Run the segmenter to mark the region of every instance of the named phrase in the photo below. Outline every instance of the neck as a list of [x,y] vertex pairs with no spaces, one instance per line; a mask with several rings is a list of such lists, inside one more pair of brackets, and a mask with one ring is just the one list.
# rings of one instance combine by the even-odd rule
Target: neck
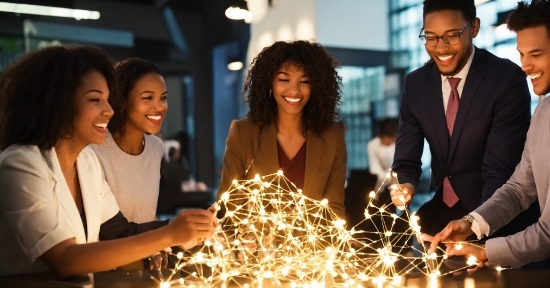
[[69,171],[75,167],[77,157],[85,146],[79,145],[75,143],[72,139],[64,139],[58,141],[54,147],[56,151],[57,157],[62,171]]
[[127,153],[131,155],[138,155],[142,153],[144,149],[144,131],[139,131],[132,129],[126,129],[124,134],[117,133],[112,135],[114,140],[120,149]]
[[283,116],[279,114],[277,120],[277,128],[279,133],[288,134],[300,134],[300,136],[303,132],[303,130],[302,115],[300,114],[284,115],[284,118]]

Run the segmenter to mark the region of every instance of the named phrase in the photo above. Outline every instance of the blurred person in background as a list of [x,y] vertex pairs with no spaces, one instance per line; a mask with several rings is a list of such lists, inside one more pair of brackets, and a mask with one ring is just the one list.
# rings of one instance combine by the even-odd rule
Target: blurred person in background
[[397,119],[384,119],[380,122],[378,132],[379,130],[378,136],[370,140],[367,145],[368,164],[369,172],[372,174],[377,176],[377,181],[374,189],[378,189],[383,182],[393,163],[393,159],[395,150],[395,144],[398,124]]

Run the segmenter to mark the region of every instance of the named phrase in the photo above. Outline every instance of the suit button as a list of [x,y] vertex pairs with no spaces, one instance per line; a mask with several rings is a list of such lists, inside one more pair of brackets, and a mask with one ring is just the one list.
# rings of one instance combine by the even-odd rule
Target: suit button
[[452,175],[449,175],[448,177],[449,179],[452,178]]

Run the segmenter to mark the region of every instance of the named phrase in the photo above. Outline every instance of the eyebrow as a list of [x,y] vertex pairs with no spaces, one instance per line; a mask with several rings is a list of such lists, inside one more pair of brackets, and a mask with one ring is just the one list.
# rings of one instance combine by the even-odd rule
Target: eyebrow
[[[150,90],[146,90],[142,92],[141,91],[140,95],[147,93],[155,93],[155,92]],[[161,95],[166,94],[169,92],[165,91],[161,93]]]
[[531,53],[544,52],[544,49],[540,48],[536,48],[538,49],[534,49],[527,52],[527,53]]
[[[279,71],[275,76],[278,76],[279,74],[283,74],[287,76],[289,76],[291,75],[283,71]],[[299,77],[310,77],[306,74],[304,74]]]
[[[461,28],[453,28],[455,29],[451,29],[444,32],[443,34],[448,34],[446,33],[461,31]],[[433,35],[437,34],[433,32],[428,30],[424,29],[424,33],[435,34]]]
[[83,94],[94,93],[94,92],[96,93],[103,94],[103,91],[95,89],[91,89],[87,91]]

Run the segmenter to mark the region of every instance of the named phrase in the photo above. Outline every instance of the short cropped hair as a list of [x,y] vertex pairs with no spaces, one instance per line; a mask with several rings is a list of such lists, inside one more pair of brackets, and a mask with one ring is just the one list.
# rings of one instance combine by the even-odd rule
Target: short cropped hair
[[160,69],[152,62],[139,58],[129,58],[121,61],[116,64],[115,68],[118,78],[119,101],[116,101],[117,104],[112,107],[115,112],[108,125],[109,132],[113,134],[124,134],[125,130],[125,126],[128,116],[126,109],[126,103],[127,103],[130,91],[134,88],[135,83],[142,77],[151,73],[157,74],[162,76]]
[[507,21],[508,29],[515,32],[528,28],[532,28],[538,26],[545,26],[549,37],[550,37],[550,0],[532,0],[530,5],[525,2],[519,2],[516,8],[512,10],[508,17]]
[[394,118],[387,118],[382,120],[381,119],[379,126],[379,136],[395,137],[397,135],[398,127],[398,119]]
[[425,19],[426,15],[430,13],[445,10],[453,10],[460,11],[466,21],[473,21],[476,17],[476,8],[474,0],[425,0],[423,4],[423,18]]
[[48,47],[25,55],[8,66],[3,72],[0,78],[0,150],[14,144],[27,145],[35,145],[42,149],[50,149],[62,138],[71,137],[74,130],[73,122],[77,114],[75,94],[77,89],[82,83],[83,78],[88,72],[96,71],[103,74],[107,82],[111,97],[116,96],[116,75],[114,69],[114,62],[105,51],[98,47],[87,45],[69,45]]
[[309,77],[311,88],[310,99],[304,108],[303,119],[304,132],[310,130],[319,135],[328,129],[339,115],[337,107],[340,103],[341,95],[341,77],[336,73],[337,62],[320,44],[306,41],[299,40],[290,42],[278,41],[271,46],[263,49],[253,61],[247,75],[243,90],[250,107],[247,118],[253,122],[259,123],[262,128],[275,122],[277,117],[276,100],[269,94],[272,87],[272,82],[279,68],[286,63],[290,63],[302,68]]

